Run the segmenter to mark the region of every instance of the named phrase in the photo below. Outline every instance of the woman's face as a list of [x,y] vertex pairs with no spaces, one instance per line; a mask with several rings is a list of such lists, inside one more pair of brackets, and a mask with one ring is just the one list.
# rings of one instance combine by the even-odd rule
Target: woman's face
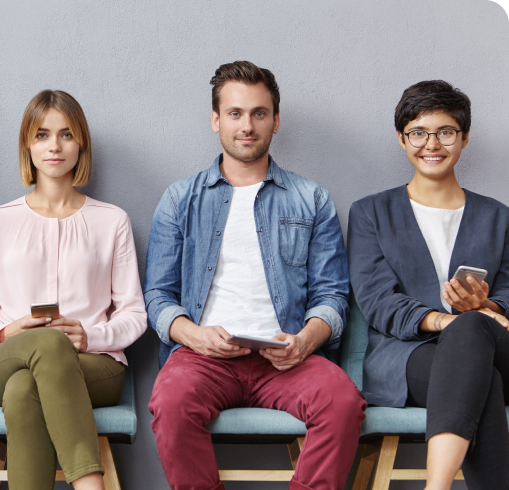
[[[447,146],[441,145],[435,134],[429,136],[428,140],[423,148],[416,148],[411,145],[407,137],[398,132],[399,142],[405,151],[410,162],[415,168],[417,173],[435,180],[439,180],[447,176],[454,171],[454,167],[459,160],[462,150],[467,144],[469,135],[462,132],[458,133],[454,144]],[[441,112],[435,112],[430,114],[424,115],[413,121],[410,121],[404,128],[405,133],[415,130],[427,131],[429,133],[435,133],[441,130],[459,130],[460,128],[456,120],[448,114]]]
[[38,181],[41,174],[50,178],[61,178],[69,174],[73,176],[72,171],[76,164],[79,157],[80,147],[70,130],[67,122],[63,114],[55,109],[50,108],[46,113],[43,119],[34,139],[30,145],[30,150],[32,161],[37,170]]

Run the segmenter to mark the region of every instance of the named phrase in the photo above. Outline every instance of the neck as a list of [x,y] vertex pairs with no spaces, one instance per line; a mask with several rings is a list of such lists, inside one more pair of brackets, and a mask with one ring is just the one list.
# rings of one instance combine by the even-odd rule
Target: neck
[[45,216],[50,217],[64,218],[75,212],[82,207],[85,201],[85,196],[79,192],[71,185],[73,178],[72,173],[69,177],[65,176],[60,179],[49,179],[38,172],[36,187],[26,197],[27,204],[35,211]]
[[223,154],[223,160],[220,166],[222,175],[229,181],[232,186],[237,187],[242,187],[252,185],[263,181],[267,176],[269,165],[269,160],[268,153],[254,162],[243,162],[236,159],[225,152]]
[[424,178],[419,174],[415,174],[412,180],[407,187],[408,194],[411,199],[425,206],[444,209],[460,209],[465,203],[465,194],[463,190],[459,185],[453,172],[446,179],[440,180],[435,180]]

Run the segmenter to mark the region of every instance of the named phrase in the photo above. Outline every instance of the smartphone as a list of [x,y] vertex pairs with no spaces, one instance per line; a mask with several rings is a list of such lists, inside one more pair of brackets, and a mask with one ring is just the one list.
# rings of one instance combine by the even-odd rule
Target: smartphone
[[467,276],[470,275],[480,284],[483,280],[487,274],[487,270],[461,265],[463,266],[459,266],[454,275],[453,278],[458,280],[458,281],[469,294],[473,294],[473,290],[469,284],[467,280]]
[[242,335],[233,335],[224,341],[227,343],[238,345],[242,347],[257,350],[271,348],[275,348],[277,349],[286,347],[290,343],[288,342],[273,340],[261,337],[250,336]]
[[31,305],[31,316],[34,318],[50,318],[54,321],[60,317],[59,311],[59,307],[58,303],[37,303]]

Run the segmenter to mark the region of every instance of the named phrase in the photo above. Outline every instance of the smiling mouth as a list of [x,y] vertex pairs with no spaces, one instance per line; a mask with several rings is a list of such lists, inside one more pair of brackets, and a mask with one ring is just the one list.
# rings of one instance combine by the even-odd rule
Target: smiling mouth
[[445,159],[445,156],[433,157],[429,157],[423,156],[425,157],[421,157],[427,162],[437,162],[441,161]]

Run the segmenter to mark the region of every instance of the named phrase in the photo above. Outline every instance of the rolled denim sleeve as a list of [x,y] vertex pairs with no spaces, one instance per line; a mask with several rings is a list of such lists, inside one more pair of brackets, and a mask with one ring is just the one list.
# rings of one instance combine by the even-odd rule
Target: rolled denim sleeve
[[314,317],[319,318],[326,322],[330,326],[331,330],[331,335],[328,342],[333,343],[337,342],[340,338],[343,331],[343,321],[340,315],[332,308],[326,305],[322,305],[311,308],[307,311],[305,317],[305,323],[310,319]]
[[318,317],[325,321],[331,328],[331,335],[326,345],[331,348],[338,348],[341,334],[346,323],[346,316],[348,312],[349,278],[346,252],[341,227],[333,201],[326,189],[321,188],[317,201],[317,214],[310,243],[308,262],[308,298],[307,309],[305,317],[306,321],[312,317]]
[[161,341],[170,346],[176,344],[169,338],[169,328],[175,317],[183,315],[191,318],[188,312],[181,304],[183,238],[178,221],[178,200],[169,188],[165,193],[158,204],[153,218],[147,254],[146,271],[143,289],[148,316],[150,326],[156,330]]

